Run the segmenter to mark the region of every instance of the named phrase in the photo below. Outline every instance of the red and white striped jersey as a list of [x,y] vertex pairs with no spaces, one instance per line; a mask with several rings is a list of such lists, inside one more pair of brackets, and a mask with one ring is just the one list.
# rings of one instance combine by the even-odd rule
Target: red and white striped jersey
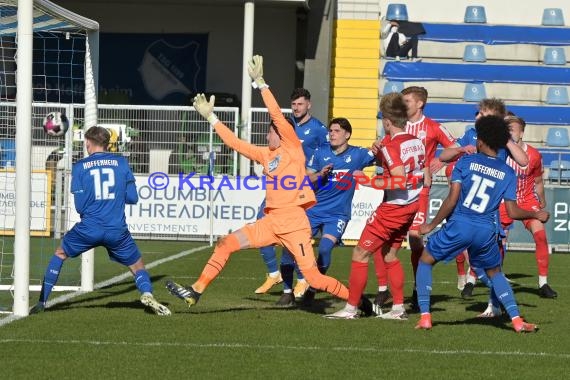
[[527,154],[529,161],[528,165],[526,167],[522,167],[516,163],[512,157],[508,156],[506,162],[514,170],[517,177],[517,189],[516,193],[517,197],[517,203],[533,200],[538,200],[535,188],[535,178],[543,176],[543,170],[542,157],[539,151],[535,148],[525,143],[523,149]]
[[412,123],[408,121],[406,127],[406,132],[416,137],[421,140],[425,147],[426,154],[425,165],[429,166],[435,155],[438,143],[440,144],[445,148],[455,145],[455,139],[444,126],[424,115],[419,121]]
[[404,205],[412,203],[418,199],[423,186],[423,170],[425,163],[425,148],[422,142],[416,137],[404,132],[396,133],[391,139],[385,139],[385,144],[378,153],[386,176],[390,169],[399,166],[404,166],[405,178],[392,178],[390,184],[384,189],[384,202],[387,203]]

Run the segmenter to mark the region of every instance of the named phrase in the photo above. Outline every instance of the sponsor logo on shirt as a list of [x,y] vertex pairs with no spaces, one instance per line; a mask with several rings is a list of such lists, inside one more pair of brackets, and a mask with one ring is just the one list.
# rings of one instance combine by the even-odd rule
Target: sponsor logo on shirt
[[280,155],[277,155],[273,160],[269,162],[268,166],[269,172],[270,172],[274,171],[278,167],[281,157]]

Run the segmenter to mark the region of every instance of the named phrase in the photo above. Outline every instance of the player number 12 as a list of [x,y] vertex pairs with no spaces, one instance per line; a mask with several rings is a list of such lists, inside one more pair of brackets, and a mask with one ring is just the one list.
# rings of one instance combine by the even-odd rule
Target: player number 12
[[103,200],[114,199],[115,197],[114,193],[109,190],[115,185],[114,170],[111,168],[99,168],[95,169],[91,169],[90,174],[94,180],[94,184],[95,200]]

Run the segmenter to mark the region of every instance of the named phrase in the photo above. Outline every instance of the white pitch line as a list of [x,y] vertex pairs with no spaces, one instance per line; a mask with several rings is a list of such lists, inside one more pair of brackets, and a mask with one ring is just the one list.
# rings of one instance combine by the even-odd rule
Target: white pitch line
[[[167,262],[173,261],[196,252],[201,251],[211,247],[208,245],[187,250],[152,262],[144,265],[147,270]],[[113,285],[126,279],[133,275],[130,271],[109,279],[95,284],[93,289],[98,289]],[[79,296],[88,293],[81,291],[77,291],[72,293],[66,294],[55,298],[47,303],[48,308],[49,307],[68,301]],[[9,316],[0,320],[0,327],[1,327],[24,317],[12,315]]]
[[396,349],[372,347],[348,347],[304,346],[268,345],[259,345],[243,343],[226,343],[222,342],[201,344],[197,343],[155,342],[98,341],[88,340],[63,340],[19,339],[0,339],[0,344],[20,343],[33,344],[47,344],[51,345],[56,344],[79,345],[106,346],[127,346],[150,347],[202,348],[206,349],[211,348],[241,349],[250,350],[290,350],[321,351],[329,352],[332,351],[386,353],[403,353],[437,355],[501,356],[549,357],[554,358],[566,359],[570,358],[570,353],[527,352],[523,351],[489,351],[467,350],[441,350],[394,348]]

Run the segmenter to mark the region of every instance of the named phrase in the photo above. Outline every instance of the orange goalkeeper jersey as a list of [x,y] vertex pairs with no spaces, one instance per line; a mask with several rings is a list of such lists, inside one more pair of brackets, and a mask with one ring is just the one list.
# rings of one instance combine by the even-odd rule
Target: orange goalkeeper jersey
[[270,90],[266,87],[261,93],[265,104],[269,111],[272,120],[281,138],[280,147],[273,151],[266,147],[260,147],[249,143],[240,139],[221,122],[216,123],[214,127],[217,133],[226,145],[243,155],[263,165],[266,178],[266,209],[275,209],[299,206],[306,209],[316,204],[315,196],[306,176],[305,161],[302,145],[293,127],[287,122]]

